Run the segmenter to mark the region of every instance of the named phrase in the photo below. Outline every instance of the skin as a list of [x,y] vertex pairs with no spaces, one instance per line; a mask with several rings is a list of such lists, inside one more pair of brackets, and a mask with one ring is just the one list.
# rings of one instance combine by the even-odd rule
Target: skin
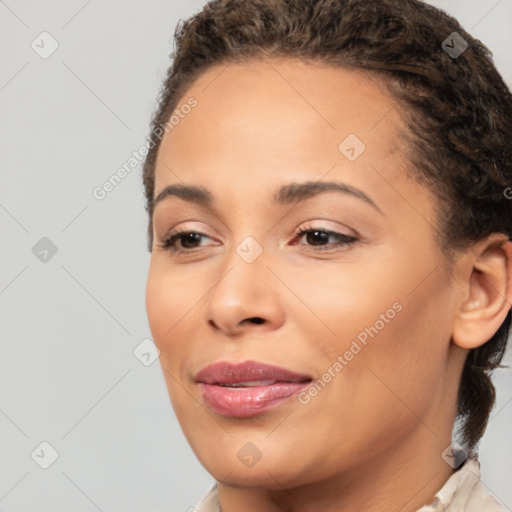
[[[436,201],[431,192],[409,177],[411,169],[398,133],[405,129],[399,107],[379,82],[363,72],[302,62],[287,57],[212,67],[191,85],[179,104],[194,96],[199,104],[162,139],[155,172],[155,198],[166,185],[183,183],[207,188],[216,202],[210,209],[170,195],[155,206],[153,220],[154,241],[148,277],[146,301],[148,317],[173,406],[182,429],[200,462],[217,480],[222,511],[413,511],[430,501],[454,471],[440,456],[450,443],[457,401],[457,390],[467,350],[488,341],[503,321],[511,302],[511,247],[504,236],[495,235],[458,254],[451,266],[435,240]],[[193,377],[205,366],[214,362],[256,360],[320,378],[366,327],[372,326],[397,302],[403,307],[307,405],[293,397],[274,409],[250,418],[229,418],[209,410]],[[366,193],[382,211],[349,194],[326,192],[289,205],[272,205],[271,199],[278,187],[297,181],[341,181]],[[158,245],[174,227],[207,235],[187,248],[177,241],[181,253],[165,251]],[[337,238],[296,237],[299,228],[329,230],[358,238],[351,246],[336,246]],[[355,161],[349,161],[337,147],[352,132],[367,146]],[[264,251],[249,264],[235,250],[248,235],[254,238]],[[262,453],[260,461],[248,468],[236,455],[248,441]]]

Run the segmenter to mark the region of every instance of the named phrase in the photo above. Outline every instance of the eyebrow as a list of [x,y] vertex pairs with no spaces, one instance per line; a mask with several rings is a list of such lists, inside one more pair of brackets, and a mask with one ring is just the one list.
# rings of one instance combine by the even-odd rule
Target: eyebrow
[[[280,187],[274,194],[272,200],[272,204],[277,205],[284,205],[305,200],[325,192],[337,192],[355,197],[367,203],[383,215],[382,211],[372,199],[360,189],[341,182],[317,182],[309,181],[300,183],[291,183]],[[177,197],[190,202],[209,208],[213,207],[214,201],[213,195],[206,188],[195,186],[179,184],[173,184],[165,187],[155,198],[153,202],[153,207],[168,197]]]

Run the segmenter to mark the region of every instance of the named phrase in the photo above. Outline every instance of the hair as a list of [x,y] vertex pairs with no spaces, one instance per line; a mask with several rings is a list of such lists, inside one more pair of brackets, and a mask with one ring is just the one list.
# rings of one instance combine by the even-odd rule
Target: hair
[[[512,201],[507,198],[507,185],[512,183],[512,95],[494,65],[491,51],[463,29],[457,20],[441,10],[416,0],[212,0],[186,21],[180,20],[174,34],[175,47],[151,122],[148,153],[142,167],[148,216],[148,247],[150,252],[153,243],[152,222],[155,166],[162,130],[193,81],[212,66],[276,57],[287,57],[357,70],[380,77],[398,104],[408,131],[402,135],[407,143],[407,157],[416,179],[427,186],[435,196],[437,205],[436,230],[439,243],[448,262],[453,251],[466,248],[494,233],[502,233],[511,238]],[[458,442],[470,449],[474,449],[485,431],[495,400],[495,389],[490,377],[491,370],[501,366],[512,316],[509,308],[506,319],[491,339],[481,346],[468,351],[459,386],[456,418],[460,423]],[[454,46],[454,37],[467,43],[467,48],[458,56],[448,54],[445,40]]]

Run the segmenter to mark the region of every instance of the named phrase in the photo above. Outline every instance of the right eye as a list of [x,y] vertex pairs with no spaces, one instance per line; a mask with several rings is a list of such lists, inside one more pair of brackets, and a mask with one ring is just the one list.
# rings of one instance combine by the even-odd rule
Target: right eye
[[[202,233],[193,231],[181,230],[178,229],[170,232],[158,245],[164,250],[174,253],[190,252],[201,247],[196,245],[203,237],[209,238],[208,236]],[[175,245],[179,239],[181,247]]]

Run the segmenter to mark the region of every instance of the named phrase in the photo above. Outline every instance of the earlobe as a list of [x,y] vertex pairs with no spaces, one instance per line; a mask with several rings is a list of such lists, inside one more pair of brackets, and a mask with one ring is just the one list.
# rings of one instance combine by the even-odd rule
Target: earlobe
[[471,267],[470,274],[466,279],[465,296],[462,300],[456,315],[452,339],[455,344],[462,348],[471,349],[479,347],[492,338],[505,319],[512,303],[512,244],[505,235],[493,234],[485,240],[478,243],[473,247],[470,254]]

